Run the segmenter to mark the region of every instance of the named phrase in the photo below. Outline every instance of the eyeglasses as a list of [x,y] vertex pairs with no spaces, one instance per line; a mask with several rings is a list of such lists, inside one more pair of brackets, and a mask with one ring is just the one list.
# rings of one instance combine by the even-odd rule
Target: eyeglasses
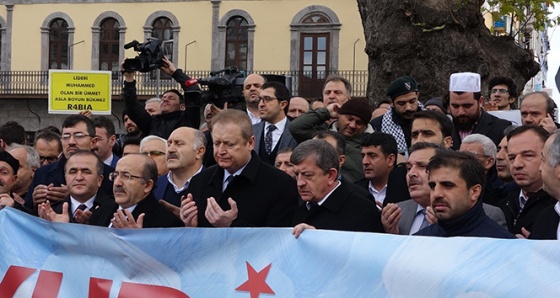
[[82,132],[77,132],[73,134],[65,133],[66,134],[62,134],[61,139],[63,141],[69,141],[73,136],[75,140],[79,140],[83,139],[87,137],[94,137]]
[[150,151],[146,152],[142,152],[142,154],[147,155],[151,157],[154,156],[159,156],[164,155],[167,153],[160,151]]
[[260,97],[259,95],[258,100],[258,102],[263,101],[265,102],[263,103],[268,103],[273,100],[277,99],[276,97],[272,97],[268,96]]
[[109,180],[111,181],[115,181],[117,177],[119,177],[123,180],[125,181],[129,181],[133,178],[146,180],[144,177],[138,176],[133,175],[127,172],[116,172],[116,171],[109,174]]
[[58,156],[39,156],[40,160],[40,163],[42,163],[46,161],[49,163],[51,163],[55,162],[58,158]]
[[504,94],[510,91],[506,89],[491,89],[491,94],[493,94],[497,92],[501,93],[499,94]]

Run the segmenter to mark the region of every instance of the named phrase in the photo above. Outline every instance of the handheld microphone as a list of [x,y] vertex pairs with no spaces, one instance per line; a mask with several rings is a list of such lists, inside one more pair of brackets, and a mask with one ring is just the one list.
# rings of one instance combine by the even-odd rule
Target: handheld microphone
[[188,79],[190,80],[185,81],[184,86],[186,87],[190,87],[195,85],[198,84],[198,80],[196,79]]

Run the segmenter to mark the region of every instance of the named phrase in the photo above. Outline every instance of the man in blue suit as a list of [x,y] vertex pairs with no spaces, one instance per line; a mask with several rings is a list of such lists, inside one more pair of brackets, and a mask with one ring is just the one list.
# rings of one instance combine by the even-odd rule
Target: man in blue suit
[[297,147],[297,142],[293,138],[287,127],[290,122],[286,116],[290,98],[290,93],[286,86],[277,82],[267,82],[262,87],[258,101],[259,115],[262,120],[260,123],[253,125],[253,130],[255,138],[255,144],[254,149],[261,159],[267,163],[273,166],[278,151],[288,147],[293,148]]

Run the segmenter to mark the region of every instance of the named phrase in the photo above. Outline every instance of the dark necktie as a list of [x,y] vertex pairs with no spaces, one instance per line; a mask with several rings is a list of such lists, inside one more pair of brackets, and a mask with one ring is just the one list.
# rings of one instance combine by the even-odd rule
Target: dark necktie
[[421,230],[429,226],[429,223],[426,218],[426,209],[423,209],[419,211],[419,214],[422,214],[422,222],[420,227],[419,230]]
[[77,214],[78,209],[79,210],[83,211],[87,209],[87,206],[84,204],[80,204],[76,209],[74,212],[73,217],[75,218]]
[[268,155],[270,155],[272,150],[272,145],[273,141],[272,137],[272,133],[276,128],[276,126],[274,125],[270,125],[267,130],[264,141],[265,145],[265,150]]
[[235,175],[229,175],[226,179],[223,186],[223,191],[225,191],[225,190],[228,186],[230,182],[231,182],[234,176]]
[[315,217],[320,210],[320,205],[319,205],[315,203],[307,203],[308,210],[304,218],[303,222],[309,224],[311,224],[312,219]]

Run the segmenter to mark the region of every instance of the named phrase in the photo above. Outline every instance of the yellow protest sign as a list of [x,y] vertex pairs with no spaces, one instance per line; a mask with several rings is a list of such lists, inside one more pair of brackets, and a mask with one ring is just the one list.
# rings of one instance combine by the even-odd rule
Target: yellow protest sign
[[58,70],[49,70],[49,95],[48,114],[76,114],[84,110],[90,110],[93,114],[106,115],[111,115],[111,71],[80,71]]

